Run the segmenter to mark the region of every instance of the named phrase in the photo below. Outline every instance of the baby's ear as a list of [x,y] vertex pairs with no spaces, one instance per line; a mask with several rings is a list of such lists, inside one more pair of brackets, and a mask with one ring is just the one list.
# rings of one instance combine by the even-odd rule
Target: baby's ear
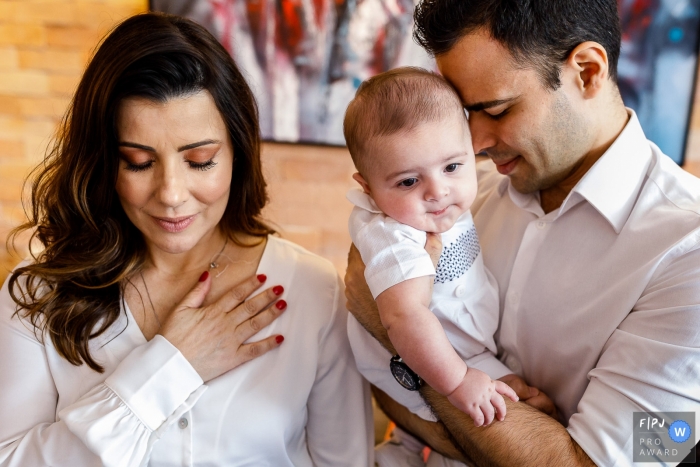
[[362,188],[365,194],[371,194],[369,185],[368,184],[362,175],[358,172],[357,172],[352,175],[352,177]]

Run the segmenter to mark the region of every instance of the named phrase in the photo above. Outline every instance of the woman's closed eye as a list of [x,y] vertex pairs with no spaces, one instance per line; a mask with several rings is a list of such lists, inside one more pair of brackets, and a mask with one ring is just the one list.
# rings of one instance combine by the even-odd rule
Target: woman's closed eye
[[185,152],[185,161],[189,164],[191,168],[202,171],[205,171],[211,169],[218,164],[214,160],[217,155],[218,155],[222,145],[206,145],[208,146],[194,148]]
[[210,169],[217,165],[217,161],[216,163],[213,159],[213,158],[203,162],[199,162],[189,161],[188,162],[191,168],[202,171],[205,171]]
[[[189,160],[186,161],[191,168],[196,170],[205,171],[210,169],[217,165],[217,162],[214,161],[212,156],[212,158],[206,161],[201,162],[197,162]],[[133,172],[141,172],[149,169],[153,166],[154,160],[149,160],[139,164],[132,163],[126,160],[126,169]]]
[[128,170],[134,172],[139,172],[147,170],[152,167],[154,161],[153,160],[149,160],[142,163],[134,163],[127,160],[125,160],[126,166],[126,170]]

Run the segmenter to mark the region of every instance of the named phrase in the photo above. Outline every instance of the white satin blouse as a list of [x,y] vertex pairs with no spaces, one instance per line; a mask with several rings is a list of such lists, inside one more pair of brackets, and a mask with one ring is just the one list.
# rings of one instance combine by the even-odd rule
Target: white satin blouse
[[331,264],[293,244],[270,236],[257,272],[268,275],[268,283],[283,284],[288,308],[282,316],[250,340],[257,340],[279,332],[287,338],[280,347],[205,384],[188,362],[176,348],[160,335],[147,342],[125,304],[120,318],[104,336],[91,341],[92,354],[106,370],[101,375],[85,365],[75,367],[58,355],[49,338],[42,343],[25,321],[12,317],[15,307],[5,284],[0,292],[0,466],[124,466],[367,466],[371,461],[371,417],[367,388],[357,370],[346,336],[347,313],[344,307],[343,285]]

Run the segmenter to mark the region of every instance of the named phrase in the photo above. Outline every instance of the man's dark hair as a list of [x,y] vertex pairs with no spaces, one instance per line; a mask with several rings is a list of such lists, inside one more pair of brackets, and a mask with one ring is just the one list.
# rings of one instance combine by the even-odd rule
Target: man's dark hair
[[414,16],[415,22],[414,39],[430,53],[436,56],[448,52],[461,38],[482,28],[509,50],[515,61],[538,72],[544,84],[552,89],[557,89],[561,84],[559,77],[562,65],[574,48],[583,42],[593,41],[602,45],[607,52],[609,65],[609,77],[616,82],[617,76],[617,65],[620,52],[621,32],[616,0],[422,0],[415,10]]

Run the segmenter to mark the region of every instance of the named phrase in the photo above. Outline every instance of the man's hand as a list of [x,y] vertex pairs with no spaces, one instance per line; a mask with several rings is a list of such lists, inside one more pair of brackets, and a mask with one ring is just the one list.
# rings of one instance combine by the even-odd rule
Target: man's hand
[[348,310],[366,330],[386,348],[393,356],[396,352],[381,321],[378,309],[364,276],[365,265],[358,250],[353,243],[348,254],[348,265],[344,279],[345,283],[346,306]]
[[512,388],[519,397],[521,401],[546,414],[558,421],[558,412],[552,400],[543,392],[534,387],[530,386],[520,377],[514,374],[509,374],[499,379]]
[[431,233],[427,233],[425,248],[431,258],[434,267],[436,268],[440,258],[442,251],[442,247],[441,238],[440,234]]

